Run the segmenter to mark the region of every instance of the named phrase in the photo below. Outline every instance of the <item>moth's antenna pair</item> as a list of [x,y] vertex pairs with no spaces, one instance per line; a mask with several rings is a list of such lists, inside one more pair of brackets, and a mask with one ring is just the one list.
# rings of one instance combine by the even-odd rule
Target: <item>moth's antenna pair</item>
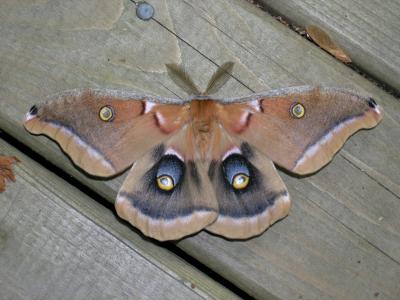
[[168,74],[173,81],[178,86],[183,90],[189,95],[206,95],[215,94],[229,79],[231,75],[234,64],[233,62],[226,62],[220,66],[210,79],[206,89],[204,92],[201,92],[197,86],[193,81],[185,69],[181,65],[175,64],[166,64]]

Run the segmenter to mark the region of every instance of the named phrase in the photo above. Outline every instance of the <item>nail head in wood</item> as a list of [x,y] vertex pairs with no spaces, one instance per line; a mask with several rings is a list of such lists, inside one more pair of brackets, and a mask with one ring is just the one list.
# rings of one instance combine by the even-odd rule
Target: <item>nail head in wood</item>
[[146,21],[150,20],[153,16],[154,14],[154,10],[153,6],[146,2],[139,2],[136,9],[136,15],[142,20]]

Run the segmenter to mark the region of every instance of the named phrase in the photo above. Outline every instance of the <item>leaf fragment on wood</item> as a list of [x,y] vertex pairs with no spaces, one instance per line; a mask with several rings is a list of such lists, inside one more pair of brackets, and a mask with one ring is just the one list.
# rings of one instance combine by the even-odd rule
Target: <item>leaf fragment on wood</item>
[[10,181],[15,182],[16,179],[12,168],[12,164],[15,163],[20,162],[19,158],[14,157],[4,156],[0,156],[0,193],[5,191],[6,187],[6,182]]
[[334,42],[328,34],[320,28],[314,25],[310,25],[306,27],[306,29],[307,33],[314,42],[323,49],[325,50],[334,56],[341,61],[345,63],[349,63],[352,61],[350,57]]

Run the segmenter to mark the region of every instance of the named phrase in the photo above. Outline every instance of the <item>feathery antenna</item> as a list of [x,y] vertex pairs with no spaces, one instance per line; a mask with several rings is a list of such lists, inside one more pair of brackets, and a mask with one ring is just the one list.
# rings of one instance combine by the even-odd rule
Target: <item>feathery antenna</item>
[[231,75],[234,64],[233,62],[226,62],[218,68],[211,78],[205,91],[202,93],[192,80],[189,75],[186,71],[181,65],[173,64],[166,64],[168,74],[175,84],[185,91],[189,95],[204,95],[215,94],[229,79]]
[[209,82],[204,94],[215,94],[222,86],[226,84],[226,83],[229,79],[231,75],[234,64],[233,62],[226,62],[218,68],[218,70],[214,73]]
[[190,77],[186,70],[179,65],[175,64],[166,64],[168,74],[175,84],[185,91],[188,95],[200,95],[201,93]]

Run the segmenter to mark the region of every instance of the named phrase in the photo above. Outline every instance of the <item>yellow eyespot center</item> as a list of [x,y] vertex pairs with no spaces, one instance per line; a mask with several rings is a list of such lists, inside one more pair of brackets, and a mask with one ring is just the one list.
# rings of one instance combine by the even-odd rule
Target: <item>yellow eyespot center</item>
[[165,191],[169,191],[175,187],[174,181],[173,180],[171,176],[166,175],[162,175],[157,178],[157,184],[160,189]]
[[110,121],[112,120],[114,116],[114,112],[111,106],[105,106],[100,109],[99,114],[100,119],[106,122]]
[[295,103],[291,108],[291,114],[296,118],[302,118],[305,114],[305,109],[303,105],[299,103]]
[[236,174],[233,179],[232,186],[236,189],[241,190],[239,189],[243,189],[247,187],[249,183],[249,176],[248,176],[244,174]]

